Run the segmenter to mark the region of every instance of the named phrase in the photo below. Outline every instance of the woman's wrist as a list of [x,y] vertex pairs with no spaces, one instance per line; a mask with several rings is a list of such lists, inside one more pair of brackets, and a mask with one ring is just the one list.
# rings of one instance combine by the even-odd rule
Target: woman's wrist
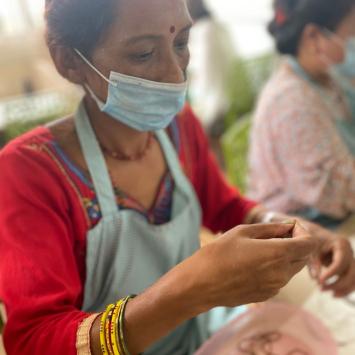
[[[200,292],[191,280],[190,273],[185,271],[185,267],[181,264],[176,267],[163,277],[155,284],[140,295],[131,300],[127,305],[124,318],[124,337],[130,354],[134,355],[142,353],[153,344],[165,336],[178,326],[188,320],[204,312],[207,308],[201,301]],[[100,345],[100,316],[95,322],[91,330],[91,350],[93,354],[101,354]]]
[[141,353],[157,341],[165,336],[178,326],[188,320],[193,318],[209,309],[209,306],[203,300],[201,296],[201,289],[191,273],[192,267],[194,263],[193,256],[177,266],[164,276],[155,284],[140,295],[133,299],[128,303],[125,315],[125,336],[128,348],[131,354],[136,354]]

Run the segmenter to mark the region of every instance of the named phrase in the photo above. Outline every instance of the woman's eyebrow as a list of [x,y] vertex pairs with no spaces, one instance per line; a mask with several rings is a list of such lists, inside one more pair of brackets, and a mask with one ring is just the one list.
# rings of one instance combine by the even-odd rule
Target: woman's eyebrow
[[[141,35],[132,37],[130,38],[126,41],[126,45],[131,45],[141,41],[150,40],[155,41],[160,39],[165,36],[161,35],[153,34],[144,34],[146,35]],[[191,29],[192,25],[192,23],[190,23],[178,32],[181,33],[187,32]]]
[[127,45],[131,45],[141,41],[150,40],[158,40],[163,36],[159,35],[158,35],[149,34],[145,35],[136,36],[129,38],[126,42]]

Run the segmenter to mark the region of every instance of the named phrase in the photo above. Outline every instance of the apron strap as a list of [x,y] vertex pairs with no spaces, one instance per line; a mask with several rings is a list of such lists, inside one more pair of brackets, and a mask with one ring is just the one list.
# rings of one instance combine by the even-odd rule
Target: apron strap
[[184,193],[189,197],[191,193],[191,186],[183,172],[181,166],[180,162],[175,149],[173,146],[169,137],[165,130],[160,130],[156,132],[156,136],[160,143],[166,159],[170,172],[171,172],[177,187]]
[[93,181],[94,188],[97,196],[101,211],[103,216],[106,217],[116,212],[119,208],[116,202],[116,199],[112,184],[104,157],[100,148],[86,111],[82,101],[75,115],[75,124],[81,147],[83,151],[83,154]]
[[[119,210],[112,184],[104,157],[100,148],[83,103],[83,101],[79,106],[75,116],[75,124],[81,147],[83,151],[84,157],[90,172],[102,214],[105,216],[111,215]],[[167,162],[168,167],[178,188],[188,196],[191,194],[191,187],[187,180],[187,178],[183,173],[176,151],[171,142],[165,130],[160,130],[155,133],[157,138],[160,143]]]

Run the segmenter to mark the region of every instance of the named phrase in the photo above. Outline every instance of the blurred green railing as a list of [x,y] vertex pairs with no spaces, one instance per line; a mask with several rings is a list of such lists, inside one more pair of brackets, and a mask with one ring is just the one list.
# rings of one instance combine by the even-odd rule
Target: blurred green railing
[[241,192],[246,192],[247,187],[248,165],[249,138],[252,121],[252,113],[254,110],[258,96],[265,83],[271,74],[276,64],[277,58],[272,54],[268,54],[249,60],[238,60],[235,67],[235,73],[231,82],[229,95],[232,105],[228,113],[225,118],[225,132],[221,138],[221,144],[227,176],[232,184],[238,187]]
[[252,114],[247,114],[241,118],[230,127],[221,138],[221,143],[224,159],[227,176],[232,184],[238,187],[241,192],[245,194],[247,187],[248,163],[249,138]]
[[234,71],[229,82],[228,95],[230,102],[232,103],[230,109],[225,118],[225,129],[227,129],[233,125],[239,118],[254,110],[254,108],[258,95],[272,72],[275,65],[276,59],[274,54],[267,54],[251,59],[237,59],[235,63]]
[[73,112],[79,100],[79,94],[74,92],[67,95],[55,92],[46,92],[26,96],[9,99],[5,101],[0,101],[0,110],[1,114],[0,125],[0,147],[4,145],[12,139],[20,135],[33,128],[69,114]]

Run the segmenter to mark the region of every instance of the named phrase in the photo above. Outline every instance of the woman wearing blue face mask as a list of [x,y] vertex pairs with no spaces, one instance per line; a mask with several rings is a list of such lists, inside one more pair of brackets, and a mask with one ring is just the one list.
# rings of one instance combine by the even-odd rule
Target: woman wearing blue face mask
[[[143,352],[156,355],[192,354],[209,335],[210,310],[217,306],[234,306],[266,300],[273,295],[316,254],[321,262],[324,253],[333,252],[333,261],[318,278],[321,284],[334,275],[340,275],[341,284],[332,289],[340,296],[354,289],[354,265],[349,244],[343,240],[334,241],[319,227],[307,225],[314,239],[301,227],[292,223],[258,225],[253,223],[271,220],[270,215],[255,203],[244,198],[226,183],[208,149],[207,141],[193,113],[184,105],[186,88],[185,73],[189,61],[188,40],[191,21],[184,0],[49,0],[46,4],[47,34],[49,49],[58,70],[65,78],[84,87],[85,95],[74,116],[34,130],[10,143],[0,154],[0,299],[4,302],[9,317],[3,338],[8,355],[136,354]],[[215,232],[226,232],[221,239],[203,248],[199,249],[199,232],[202,224]],[[299,237],[276,240],[291,235]]]
[[279,67],[266,86],[260,98],[254,120],[250,158],[250,196],[261,201],[268,207],[282,212],[298,214],[329,227],[335,227],[355,211],[355,89],[352,85],[355,78],[355,0],[277,0],[274,5],[275,15],[269,28],[278,50],[284,57]]

